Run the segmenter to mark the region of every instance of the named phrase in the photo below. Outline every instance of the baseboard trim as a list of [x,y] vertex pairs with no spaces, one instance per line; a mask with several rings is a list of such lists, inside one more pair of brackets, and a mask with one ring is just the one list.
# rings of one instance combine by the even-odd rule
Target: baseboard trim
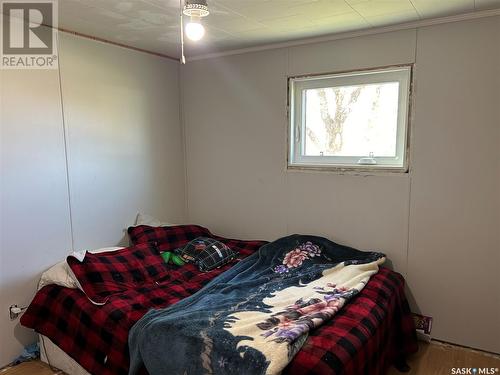
[[430,342],[432,344],[434,343],[440,345],[457,347],[466,350],[472,351],[484,354],[500,359],[500,353],[497,353],[485,350],[472,347],[442,340],[433,338]]

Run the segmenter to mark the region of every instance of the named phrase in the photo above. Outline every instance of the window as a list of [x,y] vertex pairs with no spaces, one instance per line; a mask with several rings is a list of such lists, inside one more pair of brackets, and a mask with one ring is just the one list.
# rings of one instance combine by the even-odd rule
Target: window
[[289,154],[288,168],[367,169],[406,171],[407,131],[411,66],[400,67],[307,77],[289,78],[290,105]]

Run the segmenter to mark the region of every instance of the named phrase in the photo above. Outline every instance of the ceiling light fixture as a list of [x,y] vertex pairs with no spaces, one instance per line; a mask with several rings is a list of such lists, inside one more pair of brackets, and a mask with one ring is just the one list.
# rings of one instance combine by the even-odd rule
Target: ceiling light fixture
[[[184,6],[182,6],[182,0],[180,0],[181,6],[181,62],[185,65],[184,46],[184,31],[189,40],[198,41],[202,39],[205,34],[205,29],[201,22],[201,19],[209,15],[207,0],[185,0]],[[190,17],[190,20],[184,29],[183,15]]]
[[201,18],[208,16],[209,12],[206,0],[186,0],[183,11],[184,15],[189,16],[191,21],[187,24],[185,29],[186,35],[190,40],[197,41],[203,38],[205,31],[204,27],[201,23]]

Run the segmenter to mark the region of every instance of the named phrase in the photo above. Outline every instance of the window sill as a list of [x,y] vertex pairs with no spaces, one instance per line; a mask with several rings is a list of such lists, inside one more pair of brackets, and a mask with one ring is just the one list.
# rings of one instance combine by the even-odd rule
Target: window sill
[[400,175],[409,175],[409,168],[405,167],[397,167],[379,166],[375,167],[362,165],[358,166],[324,166],[298,165],[287,165],[287,172],[331,173],[333,174],[342,175],[369,176],[378,176],[385,175],[389,176]]

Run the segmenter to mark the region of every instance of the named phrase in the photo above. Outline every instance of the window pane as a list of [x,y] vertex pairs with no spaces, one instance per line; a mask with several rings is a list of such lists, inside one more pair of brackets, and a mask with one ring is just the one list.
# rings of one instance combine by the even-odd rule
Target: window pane
[[302,155],[307,156],[369,156],[372,152],[375,157],[396,157],[399,82],[388,82],[383,83],[309,89],[303,91],[305,111],[303,130],[305,131]]

